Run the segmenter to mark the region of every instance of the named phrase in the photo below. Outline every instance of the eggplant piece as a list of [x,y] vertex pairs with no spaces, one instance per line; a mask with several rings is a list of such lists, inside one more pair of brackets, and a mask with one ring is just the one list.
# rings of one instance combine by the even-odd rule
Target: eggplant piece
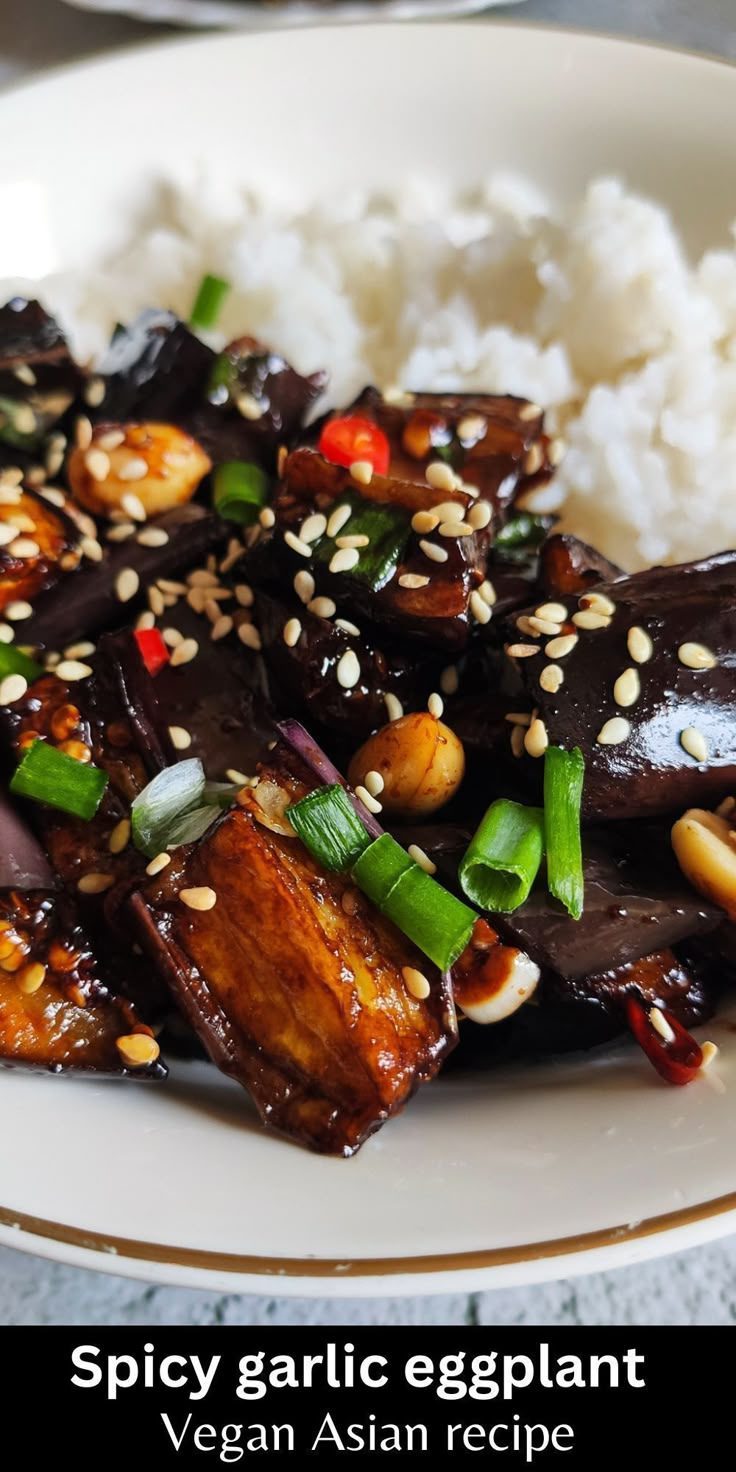
[[541,592],[551,595],[565,596],[584,592],[602,582],[610,582],[626,576],[620,568],[591,546],[570,534],[556,533],[547,538],[540,549],[538,577]]
[[[560,660],[565,681],[555,694],[539,688],[543,647],[549,643],[549,634],[539,635],[526,623],[512,625],[508,637],[539,648],[539,656],[508,660],[528,703],[537,706],[550,743],[582,750],[586,764],[582,807],[586,818],[617,819],[714,806],[736,783],[736,552],[726,552],[703,561],[672,567],[659,567],[592,588],[579,596],[581,611],[592,597],[590,610],[613,607],[612,615],[602,614],[603,626],[586,630],[567,620],[560,627],[579,636],[573,651]],[[622,708],[614,698],[614,684],[629,666],[641,688],[633,706]],[[652,658],[636,665],[627,645],[631,627],[643,629],[654,645]],[[692,668],[692,652],[677,653],[686,645],[704,646],[709,667]],[[522,764],[530,781],[540,781],[542,764],[526,756]],[[703,756],[690,755],[688,730],[694,730],[695,750],[703,742]],[[579,613],[571,601],[568,613]]]
[[29,602],[56,585],[62,577],[78,567],[82,556],[79,546],[81,531],[66,510],[58,507],[36,493],[18,488],[11,499],[0,504],[0,520],[5,528],[17,528],[16,537],[0,546],[0,614],[12,602]]
[[55,320],[45,312],[38,301],[15,297],[0,309],[0,442],[11,451],[31,455],[41,450],[46,433],[61,418],[77,396],[83,381],[83,374],[73,360],[62,332]]
[[[197,844],[174,851],[171,864],[130,898],[129,913],[141,944],[165,975],[175,998],[216,1064],[250,1091],[264,1123],[318,1151],[349,1156],[384,1120],[401,1110],[419,1084],[434,1076],[457,1038],[454,1011],[446,982],[434,971],[429,999],[419,1002],[408,993],[401,972],[406,965],[428,970],[428,962],[350,886],[348,877],[325,873],[294,836],[284,835],[283,808],[313,786],[297,759],[284,757],[262,769],[260,785],[241,794],[242,805],[226,813]],[[192,909],[180,897],[192,891]],[[350,890],[349,914],[342,901]]]

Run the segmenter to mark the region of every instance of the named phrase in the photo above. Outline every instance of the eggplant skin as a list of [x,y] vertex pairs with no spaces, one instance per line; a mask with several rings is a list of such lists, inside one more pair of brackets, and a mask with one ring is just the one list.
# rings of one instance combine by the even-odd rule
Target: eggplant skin
[[[432,973],[428,963],[358,895],[356,913],[348,916],[341,903],[350,881],[322,871],[296,838],[276,835],[242,807],[230,810],[199,844],[175,851],[172,863],[130,900],[130,909],[140,942],[165,973],[175,998],[216,1064],[250,1091],[264,1123],[315,1151],[350,1156],[384,1120],[400,1111],[419,1084],[433,1077],[456,1041],[455,1014],[449,990],[435,971],[427,1002],[410,996],[400,970],[407,965]],[[209,886],[217,896],[213,909],[191,910],[178,898],[179,890]]]

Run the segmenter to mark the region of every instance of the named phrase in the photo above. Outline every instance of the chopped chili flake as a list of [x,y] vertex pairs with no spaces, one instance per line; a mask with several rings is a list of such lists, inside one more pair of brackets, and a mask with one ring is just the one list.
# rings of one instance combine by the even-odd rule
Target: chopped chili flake
[[369,462],[376,474],[385,475],[389,469],[390,453],[389,441],[381,429],[371,421],[357,416],[352,415],[333,419],[325,424],[320,434],[319,449],[322,455],[331,462],[348,468],[356,462]]
[[626,1012],[628,1023],[635,1038],[656,1070],[666,1082],[681,1086],[690,1083],[700,1070],[703,1060],[702,1050],[698,1044],[671,1012],[659,1008],[673,1036],[671,1041],[666,1041],[655,1028],[650,1020],[647,1008],[634,996],[627,996],[626,1001]]
[[170,653],[159,630],[155,628],[136,630],[134,636],[147,669],[151,676],[156,676],[169,661]]

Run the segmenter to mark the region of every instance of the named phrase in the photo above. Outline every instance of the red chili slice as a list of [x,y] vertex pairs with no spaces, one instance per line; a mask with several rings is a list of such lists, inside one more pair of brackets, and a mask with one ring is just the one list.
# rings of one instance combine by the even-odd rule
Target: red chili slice
[[369,420],[356,416],[346,416],[328,421],[320,432],[319,449],[323,456],[332,463],[347,467],[358,461],[368,461],[377,474],[384,475],[388,472],[390,457],[390,446],[387,437],[379,427]]
[[135,637],[143,660],[150,675],[155,676],[168,662],[170,658],[169,651],[158,629],[135,630]]
[[700,1070],[703,1060],[702,1050],[696,1041],[668,1010],[657,1008],[674,1035],[671,1041],[667,1041],[659,1034],[650,1021],[648,1009],[633,996],[627,996],[626,1001],[627,1020],[635,1038],[660,1076],[669,1083],[682,1086],[691,1082]]

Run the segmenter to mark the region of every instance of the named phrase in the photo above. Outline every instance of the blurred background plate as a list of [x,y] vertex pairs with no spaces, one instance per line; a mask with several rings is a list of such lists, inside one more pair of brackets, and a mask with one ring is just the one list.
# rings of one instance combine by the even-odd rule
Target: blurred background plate
[[436,18],[475,13],[499,4],[520,4],[524,0],[333,0],[252,0],[66,0],[67,4],[87,11],[124,14],[141,20],[205,27],[240,25],[249,29],[341,22],[363,22],[373,20],[409,20],[415,18]]

